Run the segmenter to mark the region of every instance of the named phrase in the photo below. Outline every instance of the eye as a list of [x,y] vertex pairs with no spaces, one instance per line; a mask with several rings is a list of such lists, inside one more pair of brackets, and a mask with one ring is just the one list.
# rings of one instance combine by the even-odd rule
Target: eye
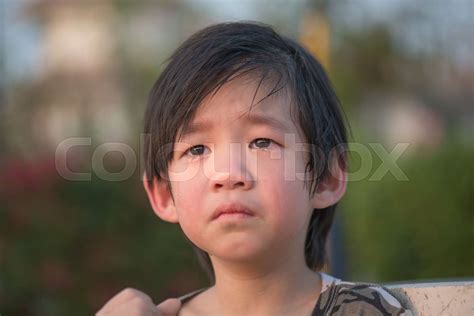
[[271,140],[267,138],[258,138],[254,140],[249,144],[250,148],[255,149],[266,149],[270,147],[274,142]]
[[201,145],[196,145],[188,149],[183,154],[191,157],[195,157],[200,156],[206,153],[207,152],[205,151],[209,149],[205,147],[207,146]]

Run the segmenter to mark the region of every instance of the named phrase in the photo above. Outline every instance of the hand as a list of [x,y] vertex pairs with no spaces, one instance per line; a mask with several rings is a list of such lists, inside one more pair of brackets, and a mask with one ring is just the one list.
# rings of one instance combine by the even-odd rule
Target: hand
[[112,298],[96,313],[96,316],[175,316],[181,307],[181,303],[179,299],[168,299],[156,306],[149,296],[142,292],[132,288],[126,288]]

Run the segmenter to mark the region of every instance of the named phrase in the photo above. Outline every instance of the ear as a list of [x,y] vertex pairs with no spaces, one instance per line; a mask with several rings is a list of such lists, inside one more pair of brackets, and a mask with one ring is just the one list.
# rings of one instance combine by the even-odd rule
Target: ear
[[156,215],[165,221],[172,223],[178,223],[178,219],[176,209],[171,194],[168,189],[166,181],[161,180],[157,180],[157,178],[153,176],[153,183],[152,187],[147,179],[145,173],[143,176],[143,182],[145,190],[146,191],[151,205]]
[[323,209],[335,204],[342,198],[346,191],[347,183],[347,174],[345,170],[340,167],[338,163],[333,163],[330,174],[324,179],[320,182],[313,197],[311,199],[312,206],[316,209]]

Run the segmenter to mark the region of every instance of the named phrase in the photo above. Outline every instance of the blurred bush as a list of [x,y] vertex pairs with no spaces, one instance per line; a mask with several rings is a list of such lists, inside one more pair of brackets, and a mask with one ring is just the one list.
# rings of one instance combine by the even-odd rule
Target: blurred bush
[[[106,182],[95,178],[90,182],[69,182],[60,178],[53,168],[48,168],[39,176],[37,170],[33,177],[28,177],[28,173],[38,169],[41,162],[17,164],[17,170],[9,168],[16,177],[1,179],[5,183],[10,183],[10,188],[5,187],[0,193],[0,312],[5,315],[91,315],[116,293],[126,287],[134,287],[146,292],[157,302],[167,297],[181,295],[204,284],[204,277],[195,261],[190,247],[177,226],[162,222],[153,214],[138,177],[122,182]],[[23,170],[22,182],[17,178],[19,169]],[[34,184],[31,179],[37,180]]]
[[437,153],[419,153],[399,161],[399,165],[410,181],[398,181],[389,173],[380,181],[372,181],[366,180],[349,183],[347,194],[343,201],[342,211],[345,230],[345,246],[348,252],[348,266],[352,279],[378,282],[413,279],[431,279],[465,277],[474,275],[474,254],[473,250],[474,230],[473,198],[474,176],[472,165],[474,158],[474,149],[455,142],[448,142]]

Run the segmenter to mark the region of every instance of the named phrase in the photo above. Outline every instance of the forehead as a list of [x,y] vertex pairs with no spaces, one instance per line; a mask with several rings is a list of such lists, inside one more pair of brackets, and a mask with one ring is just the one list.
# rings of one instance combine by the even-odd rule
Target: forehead
[[290,94],[286,88],[276,87],[269,79],[266,83],[258,79],[248,78],[239,78],[231,81],[225,84],[217,90],[207,96],[199,106],[193,121],[222,121],[231,118],[244,120],[253,117],[264,117],[281,121],[288,124],[294,123],[291,117],[291,101]]

